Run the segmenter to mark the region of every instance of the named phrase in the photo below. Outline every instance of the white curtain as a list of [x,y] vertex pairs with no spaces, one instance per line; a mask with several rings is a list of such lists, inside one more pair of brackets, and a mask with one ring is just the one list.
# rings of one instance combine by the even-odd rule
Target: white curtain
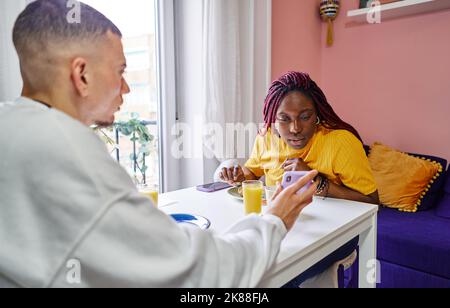
[[[248,156],[257,132],[256,124],[262,121],[262,106],[270,81],[270,68],[271,0],[203,0],[203,83],[204,125],[214,123],[204,137],[204,147],[214,155],[220,161],[233,158],[240,158],[242,163]],[[241,131],[237,134],[247,134],[247,138],[239,139],[229,134],[233,132],[225,130],[227,125],[241,123]],[[218,126],[222,128],[222,132],[217,131]]]
[[[211,182],[215,171],[221,161],[239,157],[242,164],[249,155],[257,132],[256,123],[261,122],[263,103],[270,81],[271,53],[271,0],[174,0],[174,12],[176,63],[176,91],[177,129],[184,128],[183,132],[177,131],[175,144],[184,140],[182,150],[193,155],[178,159],[179,166],[178,179],[180,188],[190,187],[203,183]],[[226,123],[231,124],[242,123],[241,129],[250,123],[255,130],[243,140],[226,134]]]
[[15,20],[20,13],[30,1],[24,0],[1,0],[0,3],[0,101],[13,100],[19,96],[21,92],[22,84],[18,59],[12,41],[12,31]]

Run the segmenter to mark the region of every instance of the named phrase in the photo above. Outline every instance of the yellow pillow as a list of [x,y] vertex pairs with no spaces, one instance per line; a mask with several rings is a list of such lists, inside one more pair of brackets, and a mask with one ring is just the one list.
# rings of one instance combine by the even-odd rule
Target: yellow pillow
[[409,155],[392,149],[380,143],[373,143],[369,156],[369,162],[373,172],[378,188],[379,195],[381,203],[387,207],[396,208],[401,211],[410,212],[417,212],[417,207],[421,204],[421,200],[425,195],[439,170],[439,163],[433,162],[432,161],[414,157]]

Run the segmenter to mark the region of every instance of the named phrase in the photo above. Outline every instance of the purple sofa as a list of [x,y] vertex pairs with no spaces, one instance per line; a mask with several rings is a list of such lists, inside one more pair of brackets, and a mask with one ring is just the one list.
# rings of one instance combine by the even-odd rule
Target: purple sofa
[[[433,287],[450,288],[450,170],[442,174],[432,187],[422,203],[427,205],[415,213],[407,213],[388,208],[380,208],[378,216],[378,244],[377,251],[378,259],[381,263],[380,282],[376,287],[381,288],[428,288]],[[441,158],[430,157],[440,161],[445,171],[447,162]]]

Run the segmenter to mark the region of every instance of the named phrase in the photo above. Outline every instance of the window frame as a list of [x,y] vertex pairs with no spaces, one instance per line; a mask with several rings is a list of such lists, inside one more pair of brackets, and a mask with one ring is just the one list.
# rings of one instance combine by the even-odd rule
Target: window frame
[[159,107],[158,113],[159,133],[160,188],[160,192],[166,192],[178,189],[179,185],[179,176],[178,172],[179,168],[179,161],[172,156],[171,149],[171,145],[175,143],[176,136],[172,136],[172,131],[177,123],[176,83],[175,36],[174,0],[155,0],[156,25],[156,45],[157,95]]

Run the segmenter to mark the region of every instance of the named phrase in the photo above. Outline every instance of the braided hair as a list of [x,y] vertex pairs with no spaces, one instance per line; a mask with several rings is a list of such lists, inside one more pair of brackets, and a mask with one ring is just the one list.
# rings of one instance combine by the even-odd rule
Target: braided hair
[[340,119],[328,102],[323,92],[311,78],[308,74],[297,72],[288,72],[280,78],[272,83],[265,101],[263,113],[265,124],[265,129],[268,130],[276,121],[276,114],[284,98],[291,92],[297,91],[303,94],[312,101],[323,126],[327,128],[336,130],[341,129],[346,130],[352,133],[362,142],[362,139],[354,127]]

